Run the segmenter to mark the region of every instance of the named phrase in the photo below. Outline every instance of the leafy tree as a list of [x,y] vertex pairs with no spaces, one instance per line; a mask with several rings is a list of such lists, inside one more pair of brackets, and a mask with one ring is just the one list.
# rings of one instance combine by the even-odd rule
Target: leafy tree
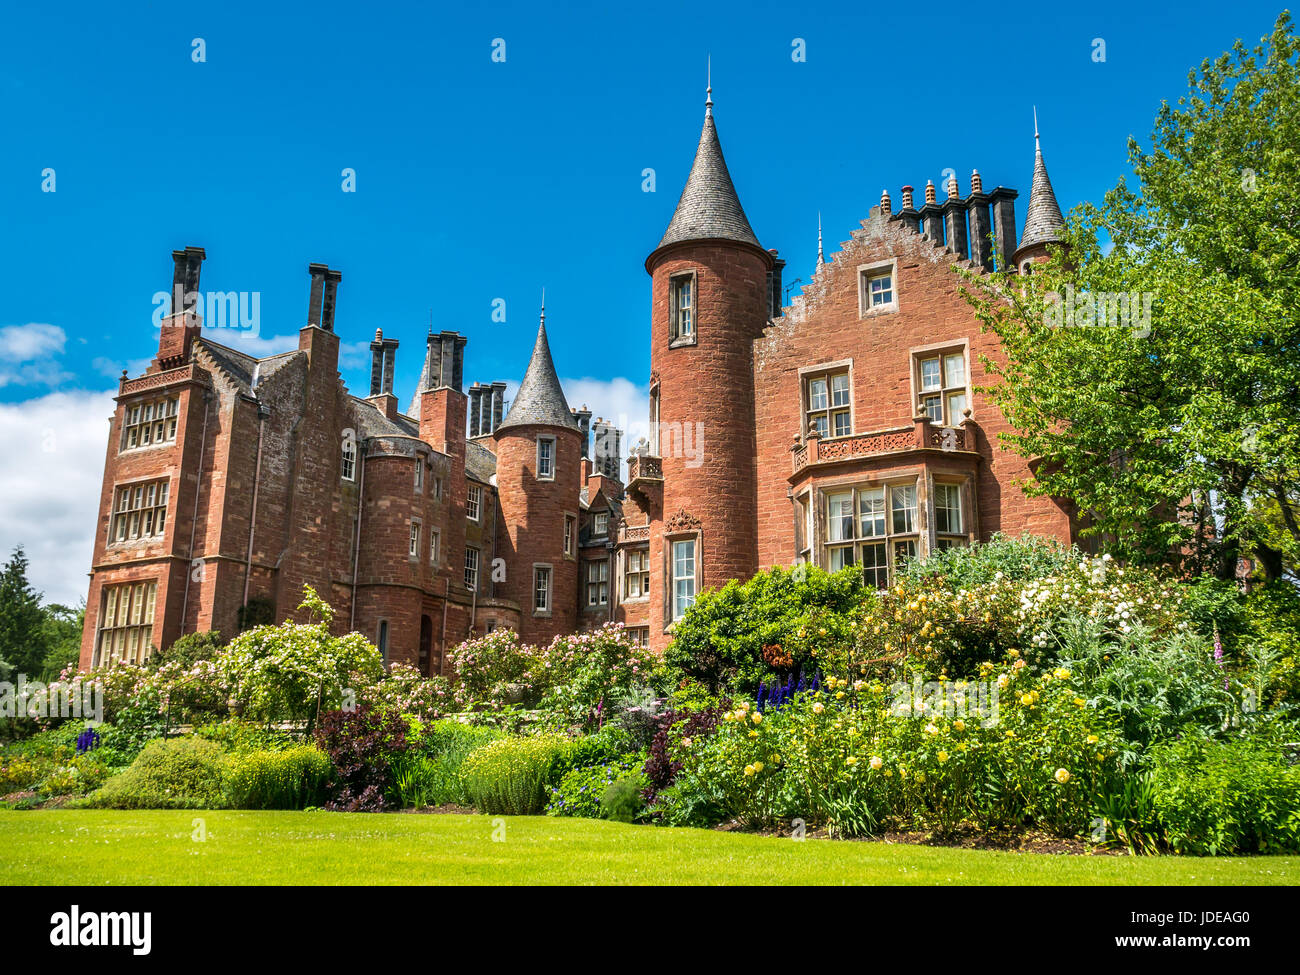
[[85,613],[85,604],[75,608],[53,602],[43,607],[43,640],[47,648],[40,679],[47,682],[55,680],[64,669],[77,664],[80,655]]
[[[969,297],[985,327],[1000,337],[1006,361],[985,361],[998,382],[987,390],[1014,428],[1003,444],[1033,460],[1028,492],[1064,498],[1076,504],[1090,533],[1103,536],[1118,556],[1168,562],[1176,551],[1190,572],[1232,578],[1240,554],[1256,554],[1271,579],[1283,573],[1283,551],[1264,525],[1300,543],[1300,505],[1293,487],[1300,479],[1300,201],[1294,189],[1300,184],[1300,47],[1285,12],[1262,44],[1250,52],[1241,44],[1189,74],[1190,92],[1175,104],[1160,107],[1150,149],[1128,143],[1136,188],[1121,180],[1099,206],[1085,205],[1072,212],[1066,247],[1028,276],[968,275]],[[1265,498],[1277,504],[1276,519],[1264,520],[1254,512]],[[1127,316],[1118,301],[1099,298],[1126,295]]]
[[34,679],[41,673],[48,648],[46,627],[46,615],[40,606],[41,595],[32,588],[27,579],[28,561],[20,545],[15,550],[0,574],[0,658],[16,673],[23,673]]
[[320,711],[351,703],[345,691],[376,682],[384,674],[381,653],[358,632],[336,638],[330,631],[334,610],[309,586],[304,586],[304,599],[298,608],[307,612],[312,621],[304,625],[288,621],[276,626],[262,625],[238,635],[217,658],[216,667],[247,715],[269,720],[309,718],[309,734]]

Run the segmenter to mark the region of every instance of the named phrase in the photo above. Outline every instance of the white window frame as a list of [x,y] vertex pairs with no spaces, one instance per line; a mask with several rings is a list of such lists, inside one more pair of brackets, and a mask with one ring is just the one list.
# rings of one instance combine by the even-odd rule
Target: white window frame
[[121,662],[141,664],[147,660],[152,646],[152,636],[157,614],[157,580],[147,579],[108,585],[102,587],[94,655],[95,666],[108,666]]
[[118,453],[174,443],[176,439],[179,415],[179,396],[167,396],[147,399],[124,406],[121,436]]
[[[801,406],[803,419],[803,434],[807,434],[817,416],[825,416],[827,433],[820,439],[833,439],[852,435],[855,427],[853,359],[846,359],[804,367],[799,370]],[[813,397],[814,382],[824,381],[826,386],[826,399],[824,405],[815,407]],[[833,387],[834,379],[841,376],[845,377],[845,401],[836,405]],[[847,431],[836,433],[836,418],[847,415]]]
[[541,480],[554,480],[556,476],[556,438],[551,436],[539,436],[536,441],[536,479]]
[[470,545],[465,549],[464,572],[465,588],[470,591],[477,591],[480,575],[481,554],[479,549]]
[[422,457],[417,456],[415,460],[414,487],[415,493],[420,494],[424,494],[424,461]]
[[342,439],[340,468],[342,481],[356,482],[357,445],[355,438],[346,436]]
[[[899,287],[896,258],[858,266],[858,275],[859,317],[863,317],[898,312]],[[887,277],[889,281],[889,300],[874,304],[872,283]]]
[[[833,571],[852,565],[862,569],[867,583],[881,590],[892,584],[897,568],[897,557],[902,547],[910,546],[911,558],[920,555],[921,523],[919,501],[919,477],[909,479],[847,484],[821,489],[821,505],[826,517],[826,536],[820,545],[826,570]],[[912,505],[897,505],[895,498],[905,499],[910,488]],[[895,513],[903,517],[896,523]],[[847,497],[849,508],[843,507]]]
[[592,521],[592,538],[604,538],[608,536],[609,514],[607,510],[593,512]]
[[[674,622],[682,618],[685,612],[694,602],[698,595],[698,537],[680,539],[671,539],[670,544],[670,563],[671,583],[670,596],[672,603],[672,618]],[[690,546],[689,564],[684,565],[678,553],[681,546]],[[679,588],[679,583],[689,583],[689,595],[682,597]]]
[[472,521],[477,523],[481,521],[482,507],[482,487],[478,485],[470,484],[467,489],[466,506],[466,513],[468,520]]
[[[687,271],[670,275],[668,280],[669,328],[669,347],[696,345],[698,340],[698,301],[697,278],[695,271]],[[687,298],[686,306],[685,328],[683,325],[682,306],[678,297],[684,292]]]
[[[934,425],[956,427],[965,420],[964,411],[972,407],[969,342],[944,343],[912,349],[911,383],[915,415],[928,415]],[[954,359],[961,359],[963,375],[961,382],[950,382],[948,363]],[[927,386],[925,379],[926,365],[930,363],[937,363],[939,386]],[[954,397],[962,398],[959,406],[954,404]],[[938,419],[931,402],[937,402]]]
[[435,565],[439,564],[440,558],[440,529],[431,526],[430,530],[429,553],[429,560],[431,565]]
[[411,519],[410,526],[408,546],[408,557],[413,560],[418,560],[420,557],[420,548],[423,529],[422,522],[418,519]]
[[575,554],[577,517],[567,512],[564,516],[563,529],[563,552],[566,557],[572,558]]
[[123,545],[160,539],[165,536],[170,502],[170,478],[164,478],[118,485],[115,489],[112,516],[110,520],[107,545]]
[[650,584],[649,553],[648,547],[642,548],[630,548],[624,551],[624,575],[623,596],[624,600],[634,600],[648,597]]
[[[587,598],[587,607],[608,606],[609,588],[609,558],[604,558],[587,562],[586,578]],[[595,579],[591,578],[595,571]]]
[[[533,616],[550,616],[552,612],[553,600],[554,578],[553,566],[548,563],[534,563],[533,570]],[[539,595],[543,602],[539,606]]]

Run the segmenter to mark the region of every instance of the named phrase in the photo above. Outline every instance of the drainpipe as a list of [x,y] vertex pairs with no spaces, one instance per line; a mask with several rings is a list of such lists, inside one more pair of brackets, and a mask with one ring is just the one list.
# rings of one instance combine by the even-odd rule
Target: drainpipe
[[190,535],[188,554],[188,564],[183,599],[181,619],[181,634],[185,634],[185,622],[187,614],[188,598],[193,570],[193,561],[199,499],[202,483],[203,462],[206,450],[206,436],[208,424],[209,405],[212,397],[210,390],[205,389],[203,398],[204,408],[204,418],[201,435],[201,443]]
[[356,537],[354,543],[353,566],[351,593],[350,622],[349,629],[355,632],[356,601],[360,545],[363,511],[366,446],[367,441],[363,440],[358,442],[357,454],[360,467],[358,490]]
[[251,579],[251,563],[253,551],[257,511],[257,505],[260,483],[260,474],[263,446],[264,427],[265,421],[270,413],[269,407],[259,402],[257,406],[258,420],[258,437],[249,535],[246,558],[246,568],[243,595],[243,605],[246,611],[248,603]]
[[439,676],[443,676],[446,652],[446,639],[448,612],[449,579],[444,580],[443,606],[440,647],[441,645],[439,664]]

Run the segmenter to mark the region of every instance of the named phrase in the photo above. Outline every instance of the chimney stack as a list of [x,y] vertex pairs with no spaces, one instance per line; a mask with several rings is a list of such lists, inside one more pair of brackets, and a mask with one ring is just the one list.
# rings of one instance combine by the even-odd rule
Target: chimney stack
[[491,394],[490,432],[494,433],[504,419],[505,412],[504,407],[504,395],[507,383],[498,381],[491,384]]
[[767,274],[769,318],[773,320],[782,316],[783,298],[783,272],[786,262],[779,257],[777,249],[767,249],[773,260],[773,267]]
[[944,243],[943,211],[936,201],[936,190],[932,180],[928,180],[925,189],[925,203],[919,212],[919,216],[923,223],[922,229],[927,238],[940,244]]
[[384,339],[381,329],[377,329],[374,340],[370,345],[372,356],[372,363],[370,387],[370,397],[392,393],[395,363],[395,353],[399,343],[397,339]]
[[460,394],[463,384],[463,352],[468,339],[453,331],[444,331],[438,334],[430,333],[427,339],[426,370],[427,376],[426,389],[451,388]]
[[896,216],[913,232],[919,231],[920,223],[919,214],[914,207],[914,188],[910,185],[904,185],[901,192],[902,207]]
[[969,221],[970,241],[970,260],[988,271],[994,270],[994,259],[991,233],[990,206],[991,196],[982,192],[982,179],[977,170],[973,170],[971,178],[971,192],[966,202]]
[[1000,186],[991,191],[993,230],[997,252],[996,256],[998,270],[1007,271],[1014,267],[1012,256],[1017,248],[1016,225],[1014,201],[1019,194],[1015,190]]
[[581,438],[581,457],[587,458],[591,456],[590,449],[591,410],[585,404],[580,408],[570,408],[580,432]]
[[324,289],[322,307],[321,327],[326,331],[334,332],[335,305],[337,288],[342,276],[341,271],[327,269],[325,273]]
[[946,244],[948,248],[960,259],[967,259],[969,255],[967,235],[966,210],[959,197],[957,180],[955,176],[950,177],[947,189],[949,194],[941,209],[944,216]]
[[480,383],[474,382],[468,390],[468,402],[469,436],[472,439],[483,435],[482,403],[484,388]]
[[613,481],[620,481],[621,447],[622,432],[610,421],[599,418],[593,426],[595,438],[594,450],[595,462],[595,469]]
[[326,265],[315,263],[310,263],[308,268],[311,279],[307,325],[317,327],[321,325],[321,304],[323,292],[324,277],[328,269]]
[[195,302],[194,296],[199,292],[201,264],[206,255],[204,248],[189,246],[182,250],[173,251],[174,270],[172,292],[172,314],[183,311],[191,311]]

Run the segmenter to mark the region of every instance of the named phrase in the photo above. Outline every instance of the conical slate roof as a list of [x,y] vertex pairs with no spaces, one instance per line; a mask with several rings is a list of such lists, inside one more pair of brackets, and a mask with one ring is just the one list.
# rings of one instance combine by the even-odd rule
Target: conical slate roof
[[1018,249],[1023,249],[1036,244],[1063,242],[1065,224],[1048,175],[1041,149],[1036,147],[1036,159],[1024,231]]
[[671,221],[656,250],[674,243],[697,240],[729,240],[762,249],[746,217],[732,182],[720,145],[711,109],[706,114],[693,166]]
[[579,426],[570,411],[556,372],[549,347],[543,314],[531,359],[518,391],[505,418],[498,427],[498,431],[514,426],[535,425],[548,425],[577,430]]

